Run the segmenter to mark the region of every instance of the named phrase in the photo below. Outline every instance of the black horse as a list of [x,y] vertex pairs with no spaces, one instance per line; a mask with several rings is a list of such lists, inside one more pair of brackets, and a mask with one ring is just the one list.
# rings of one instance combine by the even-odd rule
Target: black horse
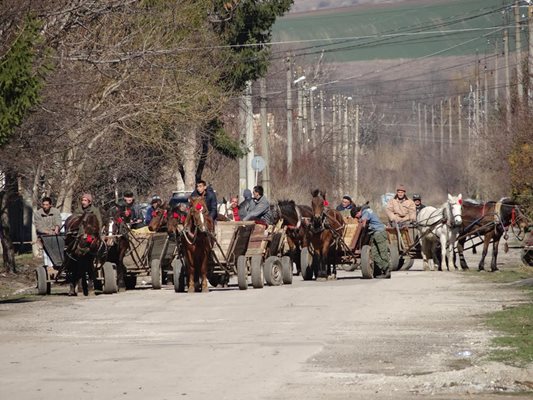
[[497,271],[497,258],[499,241],[504,234],[507,235],[509,228],[513,231],[517,229],[517,237],[528,225],[528,221],[517,203],[509,199],[505,198],[499,202],[491,201],[484,203],[477,203],[466,201],[463,203],[462,214],[462,230],[458,239],[457,249],[459,254],[461,267],[466,270],[468,266],[464,257],[463,253],[466,240],[478,236],[483,236],[483,252],[478,266],[479,270],[484,270],[484,264],[490,242],[492,241],[493,247],[491,266],[491,271]]
[[281,200],[276,204],[271,207],[274,225],[281,219],[283,220],[282,226],[286,227],[287,242],[289,246],[289,255],[296,264],[298,275],[301,271],[300,254],[302,248],[308,246],[309,239],[307,227],[312,217],[312,208],[306,205],[298,205],[292,200]]
[[65,240],[65,260],[64,265],[70,286],[68,296],[73,296],[77,295],[77,284],[81,280],[84,295],[88,296],[90,288],[90,281],[94,285],[96,278],[96,273],[94,261],[101,244],[100,227],[99,221],[95,215],[91,213],[85,213],[82,215],[71,215],[65,222],[66,235]]

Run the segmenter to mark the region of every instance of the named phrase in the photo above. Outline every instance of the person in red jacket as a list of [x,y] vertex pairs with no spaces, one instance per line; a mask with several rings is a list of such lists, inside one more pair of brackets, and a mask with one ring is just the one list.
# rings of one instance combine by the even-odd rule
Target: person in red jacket
[[231,219],[234,221],[240,221],[241,219],[239,215],[239,208],[238,197],[236,196],[232,196],[230,200],[230,209],[232,213],[233,218]]

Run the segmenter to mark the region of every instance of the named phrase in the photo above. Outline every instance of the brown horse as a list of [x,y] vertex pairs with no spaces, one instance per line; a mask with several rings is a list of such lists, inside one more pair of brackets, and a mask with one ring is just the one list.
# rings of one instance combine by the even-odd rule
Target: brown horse
[[501,237],[505,234],[504,238],[507,239],[509,227],[513,233],[515,228],[518,229],[517,237],[528,225],[528,221],[518,204],[508,199],[504,198],[499,202],[492,201],[484,203],[475,203],[467,201],[463,202],[462,217],[462,229],[458,239],[457,249],[459,254],[462,269],[467,270],[468,266],[463,254],[466,240],[478,236],[483,236],[483,249],[481,259],[478,266],[480,271],[484,270],[484,264],[490,242],[492,241],[493,247],[491,265],[491,271],[498,271],[497,264],[498,247]]
[[[192,294],[195,290],[195,283],[198,279],[202,292],[208,292],[208,281],[207,277],[208,265],[213,244],[214,222],[208,214],[207,206],[203,197],[192,197],[190,200],[190,207],[184,224],[184,228],[181,236],[183,248],[185,252],[186,263],[188,271],[188,292]],[[199,277],[196,281],[195,276]]]
[[135,285],[135,278],[131,285],[127,276],[127,269],[124,263],[124,258],[126,254],[130,249],[130,243],[128,235],[130,230],[129,224],[131,220],[131,214],[126,212],[125,207],[119,205],[111,211],[111,222],[109,232],[114,238],[107,240],[108,250],[107,255],[105,260],[116,264],[117,268],[117,285],[119,289],[133,289]]
[[318,271],[317,276],[317,280],[336,279],[336,270],[335,257],[329,257],[330,251],[334,251],[337,244],[337,238],[342,235],[345,223],[341,214],[334,209],[330,208],[326,198],[326,193],[316,188],[312,193],[312,216],[311,223],[309,227],[310,237],[310,242],[313,249],[313,263],[317,263]]
[[296,264],[298,275],[301,270],[300,255],[301,249],[308,246],[308,225],[313,215],[311,207],[304,205],[296,205],[294,201],[290,200],[280,200],[277,204],[272,207],[273,224],[276,224],[281,218],[283,221],[282,226],[286,227],[286,236],[289,249],[289,254],[291,258]]
[[65,267],[67,275],[67,280],[70,285],[68,296],[76,296],[78,283],[81,279],[83,293],[87,296],[89,293],[89,282],[95,283],[96,275],[94,261],[101,244],[100,225],[96,216],[91,213],[85,213],[82,215],[71,215],[65,222],[66,235],[65,240]]
[[171,207],[164,204],[160,207],[152,212],[152,218],[148,226],[149,230],[155,232],[161,232],[166,230],[169,234],[174,235],[180,233],[187,216],[187,206],[183,203],[179,203]]

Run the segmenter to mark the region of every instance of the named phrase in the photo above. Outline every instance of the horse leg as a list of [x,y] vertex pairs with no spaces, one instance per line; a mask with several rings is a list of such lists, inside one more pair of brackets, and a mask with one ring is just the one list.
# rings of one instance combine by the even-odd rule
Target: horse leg
[[497,261],[499,242],[500,238],[498,237],[499,238],[494,237],[493,242],[493,247],[491,265],[491,272],[494,272],[499,270],[497,266]]
[[460,263],[461,267],[463,270],[467,270],[469,269],[463,254],[464,250],[464,244],[466,240],[466,238],[463,238],[459,240],[457,246],[457,251],[459,255]]
[[203,259],[201,265],[201,278],[202,276],[201,289],[202,293],[207,293],[209,292],[207,275],[209,252],[208,247],[206,247],[206,251],[204,252]]
[[484,237],[484,241],[482,255],[478,266],[478,270],[480,271],[484,271],[484,265],[486,254],[487,256],[488,248],[489,244],[492,237],[492,235],[488,234],[487,233]]
[[456,264],[456,255],[454,247],[456,240],[457,235],[456,232],[452,231],[450,236],[449,245],[449,252],[451,255],[451,262],[453,266],[454,270],[457,270],[458,268]]
[[439,271],[442,271],[442,266],[444,262],[446,263],[446,267],[449,272],[450,270],[449,266],[450,260],[449,261],[448,241],[448,237],[447,232],[443,231],[445,232],[441,232],[440,238],[441,250],[441,257],[442,259],[440,264]]
[[[431,255],[429,249],[429,242],[426,238],[422,238],[421,242],[421,246],[423,262],[423,269],[426,271],[430,270],[430,264],[428,260]],[[431,261],[431,270],[433,270],[433,266]]]
[[188,261],[187,265],[188,275],[188,293],[194,293],[195,291],[195,270],[194,265],[195,259],[187,250],[187,257]]

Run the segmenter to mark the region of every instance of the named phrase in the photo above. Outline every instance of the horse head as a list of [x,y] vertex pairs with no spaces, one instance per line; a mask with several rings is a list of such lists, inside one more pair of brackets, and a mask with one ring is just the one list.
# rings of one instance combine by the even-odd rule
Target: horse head
[[504,226],[506,227],[510,226],[511,228],[518,227],[518,232],[517,237],[519,237],[521,233],[526,231],[529,226],[529,221],[527,217],[521,207],[518,203],[508,198],[500,199],[502,206],[500,210],[500,218]]
[[168,207],[166,204],[162,204],[161,206],[156,209],[152,210],[151,214],[151,218],[152,217],[148,226],[148,229],[153,232],[159,232],[168,225]]
[[209,217],[207,208],[205,200],[203,197],[191,197],[189,200],[190,206],[188,214],[188,222],[201,232],[205,233],[212,230],[213,224],[211,217]]
[[311,192],[312,196],[311,209],[312,207],[312,219],[311,221],[312,225],[312,229],[316,232],[324,229],[323,222],[324,224],[325,215],[324,213],[325,207],[329,205],[326,199],[326,192],[322,192],[319,188]]
[[178,203],[171,208],[168,213],[167,232],[170,233],[177,233],[181,231],[185,222],[187,215],[188,211],[186,203]]
[[462,194],[455,196],[448,194],[448,198],[445,209],[447,214],[447,219],[452,227],[456,227],[462,225],[462,206],[463,202],[462,198]]

